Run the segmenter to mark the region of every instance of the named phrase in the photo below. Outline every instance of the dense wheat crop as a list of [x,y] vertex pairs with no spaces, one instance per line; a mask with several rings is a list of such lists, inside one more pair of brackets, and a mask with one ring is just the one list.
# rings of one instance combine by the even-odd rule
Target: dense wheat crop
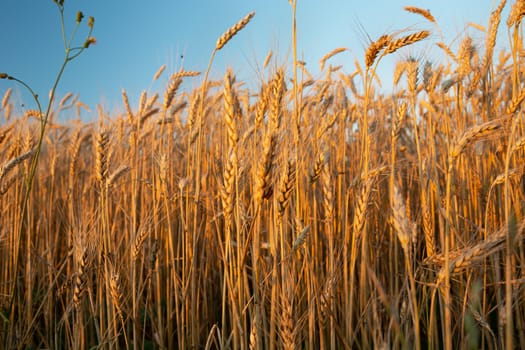
[[[330,57],[346,49],[336,49],[321,59],[324,79],[312,79],[306,67],[296,60],[293,69],[265,63],[258,89],[250,90],[236,79],[234,68],[224,73],[224,79],[212,81],[197,72],[179,71],[167,78],[165,93],[142,92],[138,109],[131,108],[124,90],[122,114],[111,114],[99,107],[97,121],[61,124],[58,116],[66,110],[86,107],[71,94],[54,103],[27,209],[23,211],[27,176],[38,135],[40,113],[32,111],[15,115],[9,89],[1,103],[0,156],[0,335],[3,348],[134,348],[187,349],[450,348],[525,348],[525,191],[524,186],[525,126],[521,104],[525,97],[521,19],[525,11],[524,1],[513,3],[510,17],[500,25],[503,0],[486,26],[486,40],[477,43],[467,36],[451,48],[438,38],[438,22],[428,11],[410,7],[406,9],[427,19],[429,30],[383,36],[372,42],[361,58],[342,69],[330,65]],[[375,72],[382,58],[421,40],[441,46],[440,64],[399,55],[390,93],[379,94]],[[251,20],[251,13],[219,38],[214,55]],[[494,54],[496,30],[509,30],[508,50]],[[203,84],[193,91],[180,90],[181,82],[192,79]],[[155,79],[166,79],[161,69]]]

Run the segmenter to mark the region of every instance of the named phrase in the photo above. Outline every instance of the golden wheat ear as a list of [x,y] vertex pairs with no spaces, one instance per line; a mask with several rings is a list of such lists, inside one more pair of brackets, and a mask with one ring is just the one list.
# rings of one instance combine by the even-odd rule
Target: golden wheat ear
[[239,32],[247,25],[254,16],[256,12],[251,12],[230,28],[218,39],[215,50],[220,50]]
[[429,21],[433,23],[436,23],[436,21],[434,17],[430,12],[431,11],[427,10],[412,6],[405,6],[404,9],[405,11],[420,15],[422,16]]

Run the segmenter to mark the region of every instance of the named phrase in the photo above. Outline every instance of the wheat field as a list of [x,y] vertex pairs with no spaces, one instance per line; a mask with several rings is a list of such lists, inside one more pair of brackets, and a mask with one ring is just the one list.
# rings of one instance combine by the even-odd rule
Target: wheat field
[[[143,91],[138,108],[131,108],[126,91],[122,90],[122,114],[111,114],[99,107],[97,120],[60,123],[60,113],[88,108],[72,93],[53,102],[44,136],[40,135],[43,115],[35,109],[16,115],[10,89],[3,96],[0,113],[0,340],[3,349],[370,349],[476,349],[525,348],[525,177],[525,122],[521,104],[525,97],[522,29],[525,1],[515,1],[508,19],[502,18],[503,0],[492,14],[481,43],[465,35],[458,45],[449,46],[437,35],[439,24],[429,11],[411,7],[404,8],[428,23],[429,30],[384,35],[371,42],[361,58],[343,67],[329,65],[332,57],[346,50],[338,47],[320,60],[323,79],[315,79],[296,57],[291,68],[265,59],[259,88],[251,90],[228,69],[221,80],[208,80],[208,73],[180,70],[166,77],[163,66],[154,77],[167,85],[160,94]],[[440,47],[440,63],[399,55],[390,94],[379,93],[376,71],[383,58],[422,40]],[[219,37],[210,61],[252,20],[252,12]],[[497,30],[509,32],[508,49],[495,53]],[[201,82],[197,88],[188,92],[179,87],[183,81]],[[32,163],[37,166],[32,186],[28,186]]]

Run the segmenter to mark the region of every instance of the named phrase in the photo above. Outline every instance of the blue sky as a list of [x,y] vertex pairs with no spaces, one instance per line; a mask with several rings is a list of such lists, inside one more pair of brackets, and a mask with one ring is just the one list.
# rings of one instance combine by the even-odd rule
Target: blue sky
[[[126,89],[132,101],[136,101],[142,90],[163,91],[168,75],[183,66],[187,70],[204,71],[218,37],[228,28],[252,10],[257,13],[251,23],[222,50],[216,55],[210,78],[221,78],[227,66],[233,66],[238,79],[253,83],[258,83],[260,68],[267,53],[272,49],[275,64],[284,64],[291,58],[291,8],[287,0],[155,0],[149,1],[127,0],[96,1],[65,0],[67,33],[71,32],[77,10],[82,10],[86,16],[95,16],[94,35],[98,42],[69,65],[58,89],[59,98],[68,92],[73,92],[95,112],[98,102],[108,111],[113,113],[122,109],[121,90]],[[467,21],[487,26],[491,10],[498,4],[490,0],[413,0],[409,2],[405,0],[298,0],[298,49],[300,58],[306,61],[308,70],[320,78],[319,59],[332,49],[343,46],[351,50],[337,56],[330,63],[343,65],[343,72],[350,73],[354,70],[354,60],[363,61],[363,54],[371,38],[405,29],[417,30],[430,29],[433,36],[418,45],[398,53],[381,64],[380,77],[384,82],[391,79],[393,65],[396,60],[412,55],[438,61],[445,56],[433,45],[441,40],[438,31],[421,17],[404,11],[403,7],[409,5],[429,9],[437,20],[447,44],[457,47],[457,37],[464,33]],[[57,8],[52,0],[0,0],[0,70],[28,82],[45,100],[64,55]],[[27,108],[35,108],[21,88],[8,81],[0,80],[0,99],[8,87],[14,87],[13,98],[18,99],[18,109],[22,99]],[[152,77],[162,64],[168,65],[166,71],[160,81],[152,82]],[[77,36],[78,44],[82,43],[87,31],[85,22]],[[484,34],[470,27],[467,31],[476,39],[482,40]],[[505,45],[506,37],[504,24],[500,28],[504,42],[499,42],[497,48]],[[199,84],[200,80],[186,82],[184,88],[189,89]],[[504,20],[511,4],[507,4]]]

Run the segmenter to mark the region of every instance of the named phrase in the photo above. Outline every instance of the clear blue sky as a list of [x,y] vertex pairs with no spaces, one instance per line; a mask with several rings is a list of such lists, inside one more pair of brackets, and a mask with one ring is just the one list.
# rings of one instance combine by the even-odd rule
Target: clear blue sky
[[[94,35],[98,42],[69,65],[58,91],[59,98],[69,91],[79,95],[95,112],[98,102],[111,112],[121,109],[121,89],[126,88],[132,101],[136,101],[142,90],[163,91],[168,75],[183,66],[187,70],[204,71],[217,39],[225,30],[252,10],[257,13],[251,23],[222,50],[217,54],[211,74],[212,78],[222,77],[227,66],[233,66],[240,81],[257,82],[258,70],[269,50],[273,50],[275,62],[284,63],[290,58],[291,38],[291,8],[287,0],[155,0],[151,1],[125,0],[96,1],[65,0],[67,32],[71,31],[77,10],[82,10],[86,16],[95,16]],[[464,31],[467,21],[487,26],[491,9],[498,4],[490,0],[411,0],[298,0],[298,50],[311,72],[319,77],[319,59],[334,48],[345,46],[351,50],[336,57],[333,64],[343,64],[345,73],[353,72],[355,58],[363,62],[363,53],[368,43],[368,37],[375,39],[382,34],[394,32],[406,28],[415,30],[432,29],[432,36],[423,43],[400,53],[384,62],[379,78],[386,81],[390,80],[395,60],[411,54],[418,56],[445,56],[433,45],[440,40],[439,33],[421,17],[404,11],[402,7],[409,5],[429,9],[438,21],[447,44],[451,44]],[[0,0],[0,70],[29,82],[45,100],[63,57],[64,52],[61,39],[58,11],[52,0]],[[0,79],[0,98],[8,87],[15,87],[13,98],[23,99],[27,109],[35,107],[19,87]],[[158,82],[151,83],[154,74],[162,64],[167,64],[167,70]],[[87,27],[85,23],[77,36],[78,44],[82,43]],[[468,32],[476,39],[483,39],[483,34],[471,27]],[[185,89],[198,84],[198,81],[185,83]],[[506,20],[510,1],[504,14]],[[506,31],[503,20],[501,31]],[[501,37],[506,41],[506,33]]]

